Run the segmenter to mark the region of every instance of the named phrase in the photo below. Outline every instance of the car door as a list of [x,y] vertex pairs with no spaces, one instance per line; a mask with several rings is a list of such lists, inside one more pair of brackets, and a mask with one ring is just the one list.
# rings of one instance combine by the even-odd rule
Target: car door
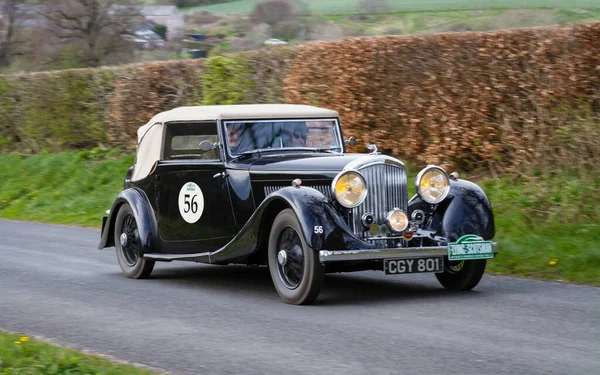
[[164,143],[164,159],[158,164],[156,173],[157,185],[157,219],[160,238],[166,242],[165,251],[171,253],[197,253],[213,251],[225,245],[235,234],[235,221],[233,215],[225,166],[218,148],[205,152],[200,151],[199,143],[205,139],[218,144],[217,122],[192,122],[167,124]]

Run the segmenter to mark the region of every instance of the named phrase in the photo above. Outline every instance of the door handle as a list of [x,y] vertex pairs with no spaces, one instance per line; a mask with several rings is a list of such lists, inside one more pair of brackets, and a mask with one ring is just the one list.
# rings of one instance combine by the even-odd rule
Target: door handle
[[223,178],[227,176],[226,172],[221,172],[216,174],[212,177],[214,178],[223,177]]

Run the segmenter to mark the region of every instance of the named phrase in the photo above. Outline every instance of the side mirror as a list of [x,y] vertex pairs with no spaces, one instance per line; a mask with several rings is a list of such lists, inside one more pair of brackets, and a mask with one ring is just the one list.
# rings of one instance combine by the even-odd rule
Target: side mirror
[[215,146],[212,141],[206,140],[202,140],[204,141],[200,142],[199,147],[202,152],[206,152],[212,150]]
[[356,144],[356,138],[354,136],[350,136],[347,140],[344,141],[344,143],[349,145],[351,146],[355,146]]

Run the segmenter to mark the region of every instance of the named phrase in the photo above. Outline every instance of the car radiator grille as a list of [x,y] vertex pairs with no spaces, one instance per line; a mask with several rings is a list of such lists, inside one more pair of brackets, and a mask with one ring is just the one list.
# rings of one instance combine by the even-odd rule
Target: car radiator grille
[[407,213],[408,201],[407,182],[406,171],[403,167],[387,164],[375,164],[359,170],[365,179],[367,184],[368,192],[366,199],[362,204],[352,210],[351,227],[356,235],[362,238],[372,237],[369,231],[362,225],[361,218],[366,213],[371,213],[374,217],[374,222],[380,225],[384,224],[387,213],[394,208],[399,208]]

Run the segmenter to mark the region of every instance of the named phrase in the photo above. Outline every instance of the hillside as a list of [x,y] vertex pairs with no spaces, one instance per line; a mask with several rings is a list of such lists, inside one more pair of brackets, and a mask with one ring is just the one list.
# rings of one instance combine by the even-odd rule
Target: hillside
[[[519,8],[575,8],[600,9],[600,2],[596,0],[532,0],[526,1],[516,0],[396,0],[388,0],[387,4],[392,12],[403,11],[449,10],[494,9]],[[359,13],[358,4],[360,0],[303,0],[312,13],[329,14],[350,14]],[[249,14],[256,4],[265,0],[237,0],[218,4],[188,8],[184,10],[201,10],[219,14]]]

